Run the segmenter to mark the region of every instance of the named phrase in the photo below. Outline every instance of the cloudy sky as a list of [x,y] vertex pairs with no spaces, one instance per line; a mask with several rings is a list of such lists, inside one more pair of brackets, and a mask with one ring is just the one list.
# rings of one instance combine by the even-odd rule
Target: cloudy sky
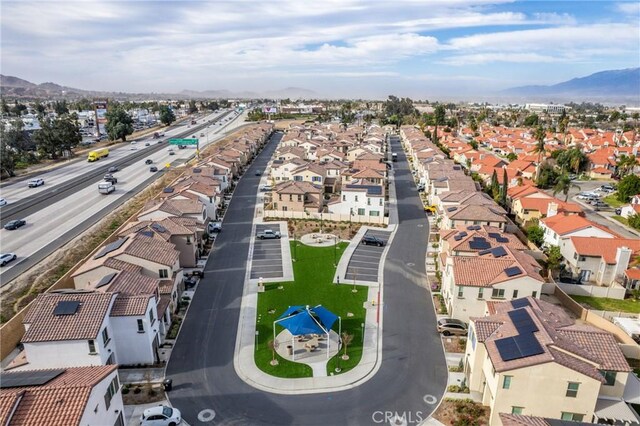
[[328,97],[385,97],[391,93],[420,99],[488,93],[517,85],[553,83],[603,70],[640,67],[640,1],[607,1],[355,0],[187,1],[4,1],[0,2],[1,46],[1,72],[39,83],[50,81],[82,89],[139,92],[178,92],[184,89],[201,90],[266,91],[298,86]]

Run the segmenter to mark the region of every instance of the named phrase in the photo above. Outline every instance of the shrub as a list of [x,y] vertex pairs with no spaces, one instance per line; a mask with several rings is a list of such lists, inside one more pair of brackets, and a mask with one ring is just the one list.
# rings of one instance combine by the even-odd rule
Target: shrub
[[133,389],[133,393],[135,394],[139,394],[140,393],[142,389],[140,387],[136,387]]

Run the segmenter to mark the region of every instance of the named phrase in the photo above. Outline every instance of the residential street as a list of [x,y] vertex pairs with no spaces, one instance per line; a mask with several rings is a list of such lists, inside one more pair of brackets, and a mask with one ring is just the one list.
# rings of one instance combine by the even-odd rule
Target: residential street
[[375,423],[374,418],[381,419],[388,412],[403,415],[414,423],[427,417],[436,407],[445,390],[447,378],[447,368],[440,339],[435,329],[435,315],[427,286],[424,262],[428,237],[428,224],[412,180],[405,156],[396,137],[392,142],[392,151],[398,153],[398,162],[394,163],[400,224],[388,254],[384,272],[384,288],[383,359],[378,373],[366,383],[347,391],[295,396],[276,395],[259,391],[243,382],[234,371],[233,362],[241,295],[246,274],[247,259],[258,179],[254,171],[264,169],[281,136],[277,135],[259,156],[240,181],[226,215],[222,232],[219,236],[183,325],[167,369],[167,378],[173,379],[173,390],[168,394],[172,405],[180,409],[188,424],[237,424],[358,425]]

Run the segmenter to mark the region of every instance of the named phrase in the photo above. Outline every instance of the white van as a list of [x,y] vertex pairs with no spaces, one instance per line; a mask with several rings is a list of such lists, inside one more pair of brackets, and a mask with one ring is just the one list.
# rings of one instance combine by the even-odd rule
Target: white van
[[98,184],[98,188],[100,193],[103,194],[110,194],[110,193],[115,191],[115,185],[113,185],[113,183],[105,181]]

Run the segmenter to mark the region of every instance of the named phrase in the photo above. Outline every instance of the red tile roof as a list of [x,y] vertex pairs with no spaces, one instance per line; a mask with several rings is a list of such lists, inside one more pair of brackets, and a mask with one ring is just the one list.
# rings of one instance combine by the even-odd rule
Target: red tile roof
[[573,232],[591,227],[600,229],[614,236],[621,237],[619,235],[607,228],[578,215],[568,215],[558,214],[553,216],[544,218],[540,221],[543,223],[549,228],[561,236]]
[[607,264],[615,264],[616,260],[615,259],[618,247],[628,247],[636,254],[640,249],[640,239],[609,238],[584,237],[569,237],[577,253],[584,256],[602,257]]

